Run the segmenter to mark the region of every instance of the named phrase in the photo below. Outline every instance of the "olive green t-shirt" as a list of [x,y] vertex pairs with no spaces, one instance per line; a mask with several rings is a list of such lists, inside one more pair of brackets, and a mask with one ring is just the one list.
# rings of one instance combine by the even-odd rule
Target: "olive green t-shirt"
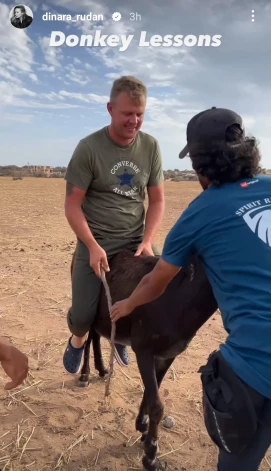
[[118,144],[112,140],[108,133],[107,126],[80,140],[68,165],[65,177],[66,181],[86,191],[82,209],[89,226],[95,238],[139,238],[143,236],[145,216],[144,203],[146,187],[154,186],[160,184],[163,180],[162,160],[159,146],[157,140],[149,134],[139,131],[135,139],[131,144],[124,146]]

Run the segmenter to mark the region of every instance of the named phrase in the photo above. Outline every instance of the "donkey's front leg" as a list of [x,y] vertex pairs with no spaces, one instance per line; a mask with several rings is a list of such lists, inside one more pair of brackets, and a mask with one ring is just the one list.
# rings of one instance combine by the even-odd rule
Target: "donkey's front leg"
[[[157,453],[158,435],[158,430],[159,424],[163,416],[164,408],[162,403],[159,397],[154,358],[152,354],[143,350],[136,352],[137,361],[139,369],[145,388],[145,392],[144,396],[146,398],[149,416],[149,426],[146,438],[144,442],[144,451],[145,453],[142,460],[144,471],[155,471],[160,468],[160,463],[158,462],[156,457]],[[142,402],[144,403],[144,397]]]
[[141,439],[142,442],[145,441],[147,435],[149,420],[147,402],[146,391],[145,389],[142,400],[136,420],[135,427],[137,431],[138,431],[142,434]]
[[[147,399],[146,395],[146,391],[145,389],[142,401],[140,406],[138,415],[136,419],[136,430],[142,433],[141,441],[145,441],[147,434],[149,420],[148,409]],[[168,359],[163,359],[155,358],[155,365],[156,377],[158,385],[158,389],[159,389],[164,378],[169,368],[174,361],[176,357]]]

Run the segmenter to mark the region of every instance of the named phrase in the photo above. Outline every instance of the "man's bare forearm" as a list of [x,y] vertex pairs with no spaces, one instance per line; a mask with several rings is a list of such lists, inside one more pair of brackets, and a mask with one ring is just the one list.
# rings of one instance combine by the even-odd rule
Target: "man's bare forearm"
[[70,205],[65,208],[65,214],[70,226],[78,238],[90,249],[96,245],[98,245],[88,225],[84,215],[80,207],[74,205]]
[[148,243],[152,243],[160,226],[161,225],[164,214],[165,205],[164,201],[159,202],[155,203],[151,203],[148,208],[146,213],[145,228],[144,234],[143,241]]
[[156,286],[152,281],[152,277],[151,272],[143,277],[137,286],[128,299],[131,309],[132,310],[141,305],[151,302],[156,299],[163,294],[164,290],[160,287]]

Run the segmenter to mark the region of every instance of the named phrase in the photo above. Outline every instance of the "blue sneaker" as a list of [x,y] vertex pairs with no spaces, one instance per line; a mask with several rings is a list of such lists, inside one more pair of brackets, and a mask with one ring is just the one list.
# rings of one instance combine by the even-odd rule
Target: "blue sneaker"
[[127,367],[129,363],[129,354],[127,349],[126,346],[119,344],[115,344],[114,353],[115,358],[118,364],[121,366]]
[[69,341],[64,353],[63,358],[63,365],[66,371],[71,374],[77,374],[80,370],[82,360],[83,352],[84,354],[85,342],[82,347],[78,348],[73,347],[71,343],[71,338],[73,337],[70,337]]

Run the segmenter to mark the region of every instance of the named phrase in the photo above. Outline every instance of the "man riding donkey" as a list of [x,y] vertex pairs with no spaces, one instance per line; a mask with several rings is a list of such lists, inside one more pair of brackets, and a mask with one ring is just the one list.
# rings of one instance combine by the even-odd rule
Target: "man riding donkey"
[[[111,124],[83,138],[77,146],[68,165],[65,177],[66,181],[65,214],[70,225],[77,237],[77,242],[72,277],[72,302],[67,317],[68,326],[72,334],[64,353],[63,363],[67,372],[75,375],[79,371],[85,344],[86,336],[96,316],[102,283],[101,276],[101,267],[109,271],[108,261],[116,254],[124,249],[132,250],[136,256],[145,255],[159,255],[158,251],[153,245],[153,240],[162,221],[164,210],[164,195],[162,161],[158,142],[154,137],[141,131],[146,106],[147,90],[143,83],[135,77],[125,76],[117,80],[113,84],[107,109],[111,117]],[[128,366],[129,358],[126,347],[115,343],[115,358],[121,366]],[[146,188],[148,196],[148,207],[145,220],[144,198]]]
[[[161,257],[152,272],[143,278],[129,298],[113,304],[110,318],[114,322],[132,312],[137,306],[148,303],[160,296],[177,273],[187,262],[191,255],[198,255],[203,263],[221,312],[223,324],[228,334],[226,341],[218,350],[210,355],[206,365],[200,368],[203,391],[203,407],[205,424],[211,438],[219,448],[218,471],[257,471],[271,443],[271,177],[259,175],[260,154],[255,139],[246,137],[241,117],[231,110],[213,108],[195,115],[187,125],[187,145],[180,155],[181,159],[189,153],[192,163],[204,191],[188,206],[167,236]],[[170,324],[170,309],[167,317]]]

